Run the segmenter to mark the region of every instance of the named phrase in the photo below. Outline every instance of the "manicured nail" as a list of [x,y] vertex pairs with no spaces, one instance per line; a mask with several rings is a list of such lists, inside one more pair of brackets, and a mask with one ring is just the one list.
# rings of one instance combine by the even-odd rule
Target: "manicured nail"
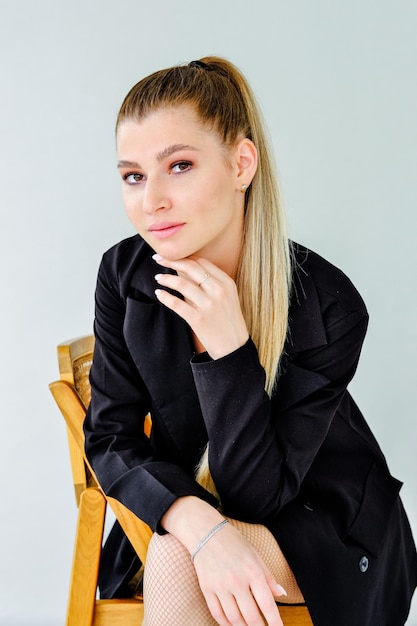
[[151,257],[155,260],[158,261],[162,260],[162,256],[156,253]]
[[279,595],[287,596],[287,592],[286,591],[281,585],[277,584],[276,583],[276,588],[278,592],[278,596]]
[[159,281],[162,276],[162,274],[158,274],[154,276],[155,279],[158,283]]
[[155,292],[156,297],[159,299],[159,295],[164,292],[163,291],[162,289],[156,289]]

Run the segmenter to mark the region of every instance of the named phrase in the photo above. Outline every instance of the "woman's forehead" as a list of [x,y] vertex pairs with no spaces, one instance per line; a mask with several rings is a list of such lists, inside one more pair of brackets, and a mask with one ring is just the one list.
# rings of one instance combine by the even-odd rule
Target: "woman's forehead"
[[192,108],[183,106],[159,109],[140,119],[126,119],[119,124],[116,135],[118,147],[139,142],[145,148],[149,149],[154,148],[158,154],[173,145],[187,147],[191,149],[202,142],[214,142],[221,147],[222,145],[218,133],[214,131],[212,127],[202,122]]

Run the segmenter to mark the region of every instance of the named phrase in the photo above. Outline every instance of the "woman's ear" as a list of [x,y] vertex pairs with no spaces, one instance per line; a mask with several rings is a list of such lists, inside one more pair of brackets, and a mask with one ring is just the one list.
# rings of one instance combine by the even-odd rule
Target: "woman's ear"
[[236,167],[238,188],[240,192],[243,186],[248,187],[252,181],[257,169],[257,164],[258,160],[257,155],[257,150],[253,142],[249,138],[241,139],[236,146],[236,151],[235,155],[236,159]]

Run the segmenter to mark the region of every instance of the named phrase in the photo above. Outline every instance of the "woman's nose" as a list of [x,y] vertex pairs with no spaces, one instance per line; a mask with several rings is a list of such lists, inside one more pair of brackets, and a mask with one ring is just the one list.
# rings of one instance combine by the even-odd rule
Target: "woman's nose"
[[163,209],[167,209],[171,207],[171,203],[166,187],[160,179],[155,179],[147,178],[143,202],[143,210],[147,213],[152,213]]

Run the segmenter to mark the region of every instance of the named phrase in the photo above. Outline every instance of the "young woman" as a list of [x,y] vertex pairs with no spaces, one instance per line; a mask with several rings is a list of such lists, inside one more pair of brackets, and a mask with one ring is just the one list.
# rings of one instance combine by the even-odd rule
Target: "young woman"
[[[410,528],[398,494],[402,484],[390,475],[382,452],[346,388],[355,372],[368,321],[364,303],[347,276],[316,254],[288,241],[274,170],[257,106],[246,80],[230,62],[216,57],[211,57],[155,73],[136,84],[124,100],[117,121],[117,146],[125,209],[138,234],[116,245],[103,256],[96,290],[95,351],[91,376],[92,398],[85,425],[87,455],[104,489],[154,529],[144,576],[145,618],[146,626],[282,625],[277,602],[306,602],[316,626],[401,626],[405,622],[417,577],[417,558]],[[101,571],[102,597],[130,596],[140,563],[117,524],[107,540]],[[153,419],[150,440],[144,433],[144,418],[149,411]]]

